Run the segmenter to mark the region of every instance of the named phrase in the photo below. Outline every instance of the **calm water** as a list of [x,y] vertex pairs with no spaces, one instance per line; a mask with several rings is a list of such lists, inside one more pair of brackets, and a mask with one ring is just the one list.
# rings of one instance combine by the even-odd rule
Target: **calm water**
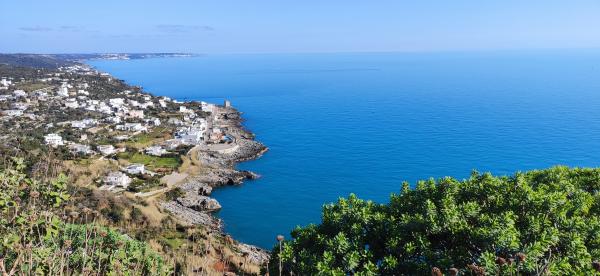
[[588,51],[583,52],[549,51],[541,53],[516,52],[420,54],[307,54],[285,55],[220,55],[189,58],[155,59],[127,61],[93,61],[95,66],[157,95],[165,95],[181,99],[201,99],[220,103],[225,97],[244,113],[246,125],[271,149],[262,159],[241,164],[241,168],[258,172],[263,178],[239,186],[220,189],[213,193],[224,207],[219,214],[225,221],[227,231],[241,241],[269,248],[273,245],[276,233],[287,233],[297,225],[319,222],[321,205],[351,193],[381,202],[387,201],[390,194],[398,191],[402,182],[441,176],[467,177],[473,169],[503,174],[561,164],[572,166],[600,166],[600,52]]

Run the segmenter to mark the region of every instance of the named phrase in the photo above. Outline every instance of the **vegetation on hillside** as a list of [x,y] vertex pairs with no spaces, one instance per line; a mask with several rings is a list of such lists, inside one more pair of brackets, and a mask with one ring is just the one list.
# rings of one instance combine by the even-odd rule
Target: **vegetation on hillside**
[[165,275],[170,273],[169,268],[161,257],[144,243],[97,224],[95,220],[99,213],[88,208],[83,208],[80,213],[75,211],[59,216],[61,209],[70,198],[67,188],[66,177],[62,176],[47,182],[33,180],[23,173],[25,167],[21,160],[14,160],[0,171],[0,244],[0,275],[25,275],[36,274],[51,275],[92,274]]
[[600,169],[570,169],[566,167],[555,167],[550,169],[516,174],[511,177],[495,177],[488,173],[482,174],[475,172],[468,179],[461,181],[451,178],[421,181],[412,190],[405,182],[399,195],[392,195],[389,204],[380,204],[359,199],[353,195],[336,203],[324,206],[321,224],[294,229],[291,234],[292,240],[283,242],[283,251],[277,245],[272,252],[271,273],[278,274],[278,265],[281,257],[285,274],[310,275],[549,275],[598,275],[600,269]]

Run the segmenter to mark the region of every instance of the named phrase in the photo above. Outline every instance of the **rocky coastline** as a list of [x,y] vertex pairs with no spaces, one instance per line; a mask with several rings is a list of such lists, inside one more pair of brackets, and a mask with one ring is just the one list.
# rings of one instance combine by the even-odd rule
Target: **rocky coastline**
[[[241,113],[232,107],[217,106],[213,115],[213,127],[219,127],[231,140],[230,147],[236,149],[229,152],[223,152],[215,149],[209,145],[200,145],[195,147],[188,152],[189,157],[196,159],[192,161],[198,162],[200,168],[197,173],[192,173],[176,186],[182,191],[183,195],[178,197],[173,200],[161,203],[160,206],[180,220],[191,225],[201,225],[219,234],[224,234],[222,220],[213,216],[212,212],[217,211],[222,207],[218,201],[210,196],[214,188],[231,185],[238,185],[247,180],[257,179],[259,175],[253,172],[235,169],[237,163],[260,158],[268,149],[265,145],[255,140],[255,135],[243,127]],[[258,265],[268,261],[268,252],[258,247],[237,242],[226,236],[240,251],[245,252],[251,260],[255,260]]]

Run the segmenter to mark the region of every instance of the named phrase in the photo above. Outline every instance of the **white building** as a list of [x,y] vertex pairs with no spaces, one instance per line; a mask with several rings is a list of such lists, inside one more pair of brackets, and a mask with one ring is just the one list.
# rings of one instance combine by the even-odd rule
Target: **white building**
[[74,153],[78,153],[87,155],[93,153],[93,151],[89,145],[86,145],[74,143],[70,145],[69,144],[69,149]]
[[177,118],[172,117],[170,118],[169,118],[167,122],[168,124],[177,125],[182,125],[184,124],[181,120]]
[[129,117],[134,118],[138,118],[143,119],[144,117],[144,111],[142,110],[130,110],[128,113]]
[[103,102],[102,101],[99,105],[98,103],[97,110],[100,112],[108,114],[112,114],[113,112],[111,108]]
[[146,148],[145,151],[146,154],[156,156],[161,156],[164,154],[168,153],[167,151],[160,146],[152,146]]
[[13,93],[13,94],[16,98],[23,97],[27,97],[27,93],[25,91],[21,90],[15,90]]
[[104,179],[105,184],[115,186],[124,187],[122,188],[127,188],[128,186],[132,181],[130,177],[123,173],[118,171],[114,171],[114,172],[109,173]]
[[161,123],[160,119],[159,119],[155,117],[152,117],[145,121],[147,122],[145,123],[149,123],[153,125],[154,126],[160,126],[161,124]]
[[121,117],[115,116],[110,116],[112,117],[108,117],[104,120],[107,122],[115,124],[121,123],[122,120]]
[[6,78],[2,78],[1,82],[2,86],[9,87],[7,86],[11,85],[11,81],[7,80]]
[[205,131],[205,127],[204,129],[199,127],[194,126],[194,127],[181,128],[175,133],[175,137],[178,139],[182,140],[183,143],[191,145],[200,143],[202,141]]
[[31,105],[29,103],[17,102],[12,105],[15,109],[24,110],[29,109],[27,108]]
[[115,153],[116,151],[113,145],[99,145],[98,144],[97,149],[102,155],[110,155]]
[[65,82],[64,81],[59,89],[58,88],[57,95],[63,97],[68,97],[69,95],[68,86],[69,85]]
[[113,107],[117,108],[122,106],[125,103],[123,98],[111,98],[113,99],[109,99],[109,104]]
[[113,137],[115,140],[120,141],[124,141],[129,139],[130,137],[127,135],[120,135]]
[[145,172],[145,168],[144,164],[132,164],[125,168],[127,173],[132,174],[144,174]]
[[159,102],[159,104],[162,108],[166,108],[167,106],[166,102],[163,100],[161,99],[157,102]]
[[76,128],[84,129],[85,128],[89,128],[94,126],[97,124],[97,120],[88,118],[80,121],[71,121],[71,127]]
[[65,107],[70,108],[71,108],[75,109],[79,107],[79,104],[77,100],[73,98],[68,98],[64,103]]
[[35,95],[39,98],[40,98],[44,99],[48,97],[48,93],[42,90],[39,90],[35,92]]
[[133,132],[142,131],[147,131],[147,127],[144,126],[140,123],[126,123],[122,125],[117,125],[116,128],[117,130],[130,131],[135,131]]
[[4,115],[11,117],[15,117],[22,116],[23,112],[23,110],[15,109],[11,110],[6,110],[2,111]]
[[205,112],[211,112],[211,114],[214,110],[214,106],[213,104],[209,104],[205,102],[202,101],[200,104],[201,106],[201,110]]
[[59,146],[64,144],[63,140],[61,136],[55,133],[51,133],[53,134],[49,134],[44,137],[45,143],[54,147]]
[[190,113],[194,112],[193,110],[189,109],[186,107],[182,105],[180,106],[179,107],[179,112],[184,113]]

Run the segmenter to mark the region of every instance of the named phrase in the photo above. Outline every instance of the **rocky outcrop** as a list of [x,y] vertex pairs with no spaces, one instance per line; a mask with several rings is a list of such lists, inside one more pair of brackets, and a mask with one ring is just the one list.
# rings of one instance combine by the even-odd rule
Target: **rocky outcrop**
[[221,209],[221,206],[217,200],[206,196],[196,194],[192,192],[193,193],[188,193],[183,197],[178,198],[176,201],[185,207],[192,209],[196,211],[205,211],[210,212],[215,211]]
[[225,168],[219,169],[214,169],[203,175],[195,176],[193,182],[198,183],[208,183],[210,186],[215,187],[229,185],[234,185],[241,184],[245,180],[251,179],[255,179],[259,177],[258,175],[252,172],[248,171],[238,171],[233,169]]
[[208,196],[211,194],[213,188],[205,182],[201,182],[199,179],[195,178],[191,178],[187,180],[187,182],[179,186],[179,188],[185,192],[191,193],[195,193],[199,195]]
[[242,254],[242,255],[246,256],[245,258],[249,261],[258,264],[263,264],[267,262],[269,258],[269,253],[265,250],[258,247],[246,244],[240,243],[236,246]]
[[192,209],[186,207],[175,201],[161,203],[161,207],[172,214],[176,217],[185,222],[192,225],[202,225],[214,230],[222,231],[222,221],[207,213],[196,211]]

